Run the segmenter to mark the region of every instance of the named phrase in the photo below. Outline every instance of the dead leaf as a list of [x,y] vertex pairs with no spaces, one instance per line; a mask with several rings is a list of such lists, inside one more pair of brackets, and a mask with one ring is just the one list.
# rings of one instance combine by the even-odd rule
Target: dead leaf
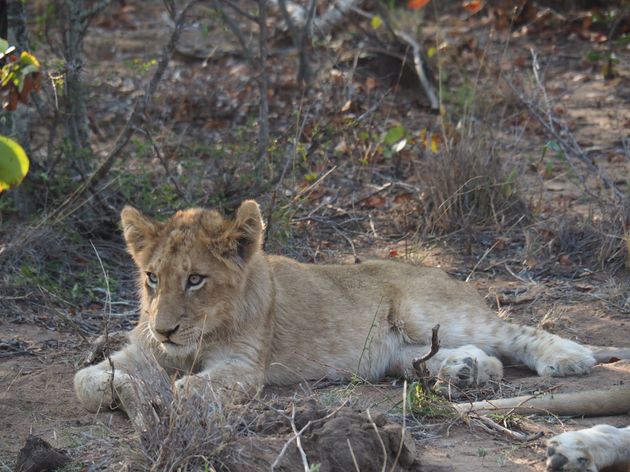
[[573,264],[569,256],[565,255],[561,255],[558,260],[559,264],[563,266],[572,266]]
[[472,1],[468,1],[464,2],[463,7],[465,9],[472,14],[474,14],[481,10],[483,6],[483,3],[479,0],[470,0]]
[[385,199],[382,197],[377,195],[373,195],[365,200],[365,206],[375,208],[380,208],[384,206],[385,204]]
[[394,204],[396,205],[400,205],[409,201],[413,198],[413,194],[409,192],[399,194],[395,196],[394,200]]
[[420,9],[427,5],[430,1],[431,0],[408,0],[408,5],[407,3],[408,8],[413,10]]

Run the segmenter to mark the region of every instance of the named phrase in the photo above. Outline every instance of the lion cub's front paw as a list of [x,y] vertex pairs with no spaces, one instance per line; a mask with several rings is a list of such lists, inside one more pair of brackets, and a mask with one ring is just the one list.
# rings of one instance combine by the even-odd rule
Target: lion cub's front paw
[[579,432],[570,432],[561,434],[548,441],[546,467],[547,471],[580,472],[597,472],[598,470],[588,446],[585,443],[579,436]]
[[503,373],[502,363],[496,357],[490,356],[475,346],[467,345],[456,349],[444,360],[437,375],[439,383],[443,384],[447,383],[461,387],[469,387],[475,385],[483,385],[492,380],[501,380]]
[[175,389],[176,393],[181,394],[195,393],[202,394],[208,389],[210,389],[210,380],[206,378],[194,375],[186,375],[181,378],[175,381]]
[[546,353],[537,360],[536,365],[536,369],[539,375],[544,376],[560,376],[581,375],[589,373],[596,361],[591,351],[587,348],[567,339],[559,339],[548,345]]

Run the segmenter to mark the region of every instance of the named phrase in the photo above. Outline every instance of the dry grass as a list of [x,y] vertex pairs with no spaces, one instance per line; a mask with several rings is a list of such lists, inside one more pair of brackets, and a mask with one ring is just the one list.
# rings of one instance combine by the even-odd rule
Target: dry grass
[[163,369],[158,367],[156,362],[146,359],[132,375],[137,381],[134,386],[137,402],[128,411],[137,434],[129,443],[127,454],[128,465],[131,470],[152,471],[160,471],[213,470],[215,461],[224,450],[230,438],[235,436],[242,418],[237,409],[227,409],[209,385],[203,392],[192,389],[182,394],[174,394],[172,381]]
[[507,168],[492,148],[487,139],[479,137],[462,137],[457,143],[428,158],[419,164],[420,178],[426,186],[425,201],[425,226],[431,233],[442,234],[460,230],[467,230],[478,227],[501,229],[525,220],[524,215],[528,215],[528,207],[519,194],[516,184],[517,170]]

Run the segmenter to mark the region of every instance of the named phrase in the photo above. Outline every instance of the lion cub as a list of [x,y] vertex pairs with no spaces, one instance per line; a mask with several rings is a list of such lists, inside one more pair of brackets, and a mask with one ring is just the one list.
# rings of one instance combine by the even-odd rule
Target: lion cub
[[122,211],[122,226],[129,253],[137,265],[141,312],[139,323],[129,335],[129,344],[111,357],[115,367],[113,379],[108,361],[82,369],[75,375],[75,392],[85,408],[93,411],[113,400],[111,392],[122,397],[129,386],[134,363],[147,354],[169,372],[182,375],[175,383],[179,388],[193,382],[225,387],[296,383],[306,379],[348,379],[354,375],[372,381],[388,376],[412,375],[411,360],[427,351],[433,325],[440,323],[441,351],[427,363],[430,371],[444,381],[463,386],[482,384],[502,376],[500,357],[525,364],[540,375],[562,376],[587,373],[596,361],[589,349],[571,341],[530,327],[514,325],[498,319],[472,287],[453,279],[440,270],[390,261],[373,261],[351,266],[303,264],[284,257],[267,255],[262,251],[263,223],[257,202],[244,201],[233,219],[226,219],[215,211],[196,208],[180,211],[166,221],[156,221],[127,206]]

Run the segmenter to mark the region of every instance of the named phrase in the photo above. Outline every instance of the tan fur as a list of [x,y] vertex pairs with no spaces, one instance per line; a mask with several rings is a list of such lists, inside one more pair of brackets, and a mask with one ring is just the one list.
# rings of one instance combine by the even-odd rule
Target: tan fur
[[[588,348],[546,332],[505,322],[496,317],[472,287],[452,279],[440,270],[390,261],[372,261],[350,266],[303,264],[284,257],[266,255],[262,250],[263,223],[257,203],[246,200],[230,220],[211,210],[197,209],[182,210],[164,222],[156,221],[127,206],[122,213],[122,226],[128,249],[138,268],[141,309],[140,321],[130,336],[130,344],[112,357],[116,366],[113,382],[116,392],[127,391],[128,376],[141,351],[181,378],[175,384],[181,388],[193,382],[228,388],[240,385],[250,389],[264,383],[291,384],[307,379],[348,379],[355,375],[372,381],[388,376],[412,375],[411,360],[425,353],[430,342],[431,328],[439,322],[441,349],[428,363],[428,369],[443,381],[464,385],[479,384],[502,377],[500,357],[525,364],[542,375],[586,374],[596,361]],[[92,411],[111,399],[109,364],[105,362],[79,371],[75,377],[75,391],[84,405]]]

